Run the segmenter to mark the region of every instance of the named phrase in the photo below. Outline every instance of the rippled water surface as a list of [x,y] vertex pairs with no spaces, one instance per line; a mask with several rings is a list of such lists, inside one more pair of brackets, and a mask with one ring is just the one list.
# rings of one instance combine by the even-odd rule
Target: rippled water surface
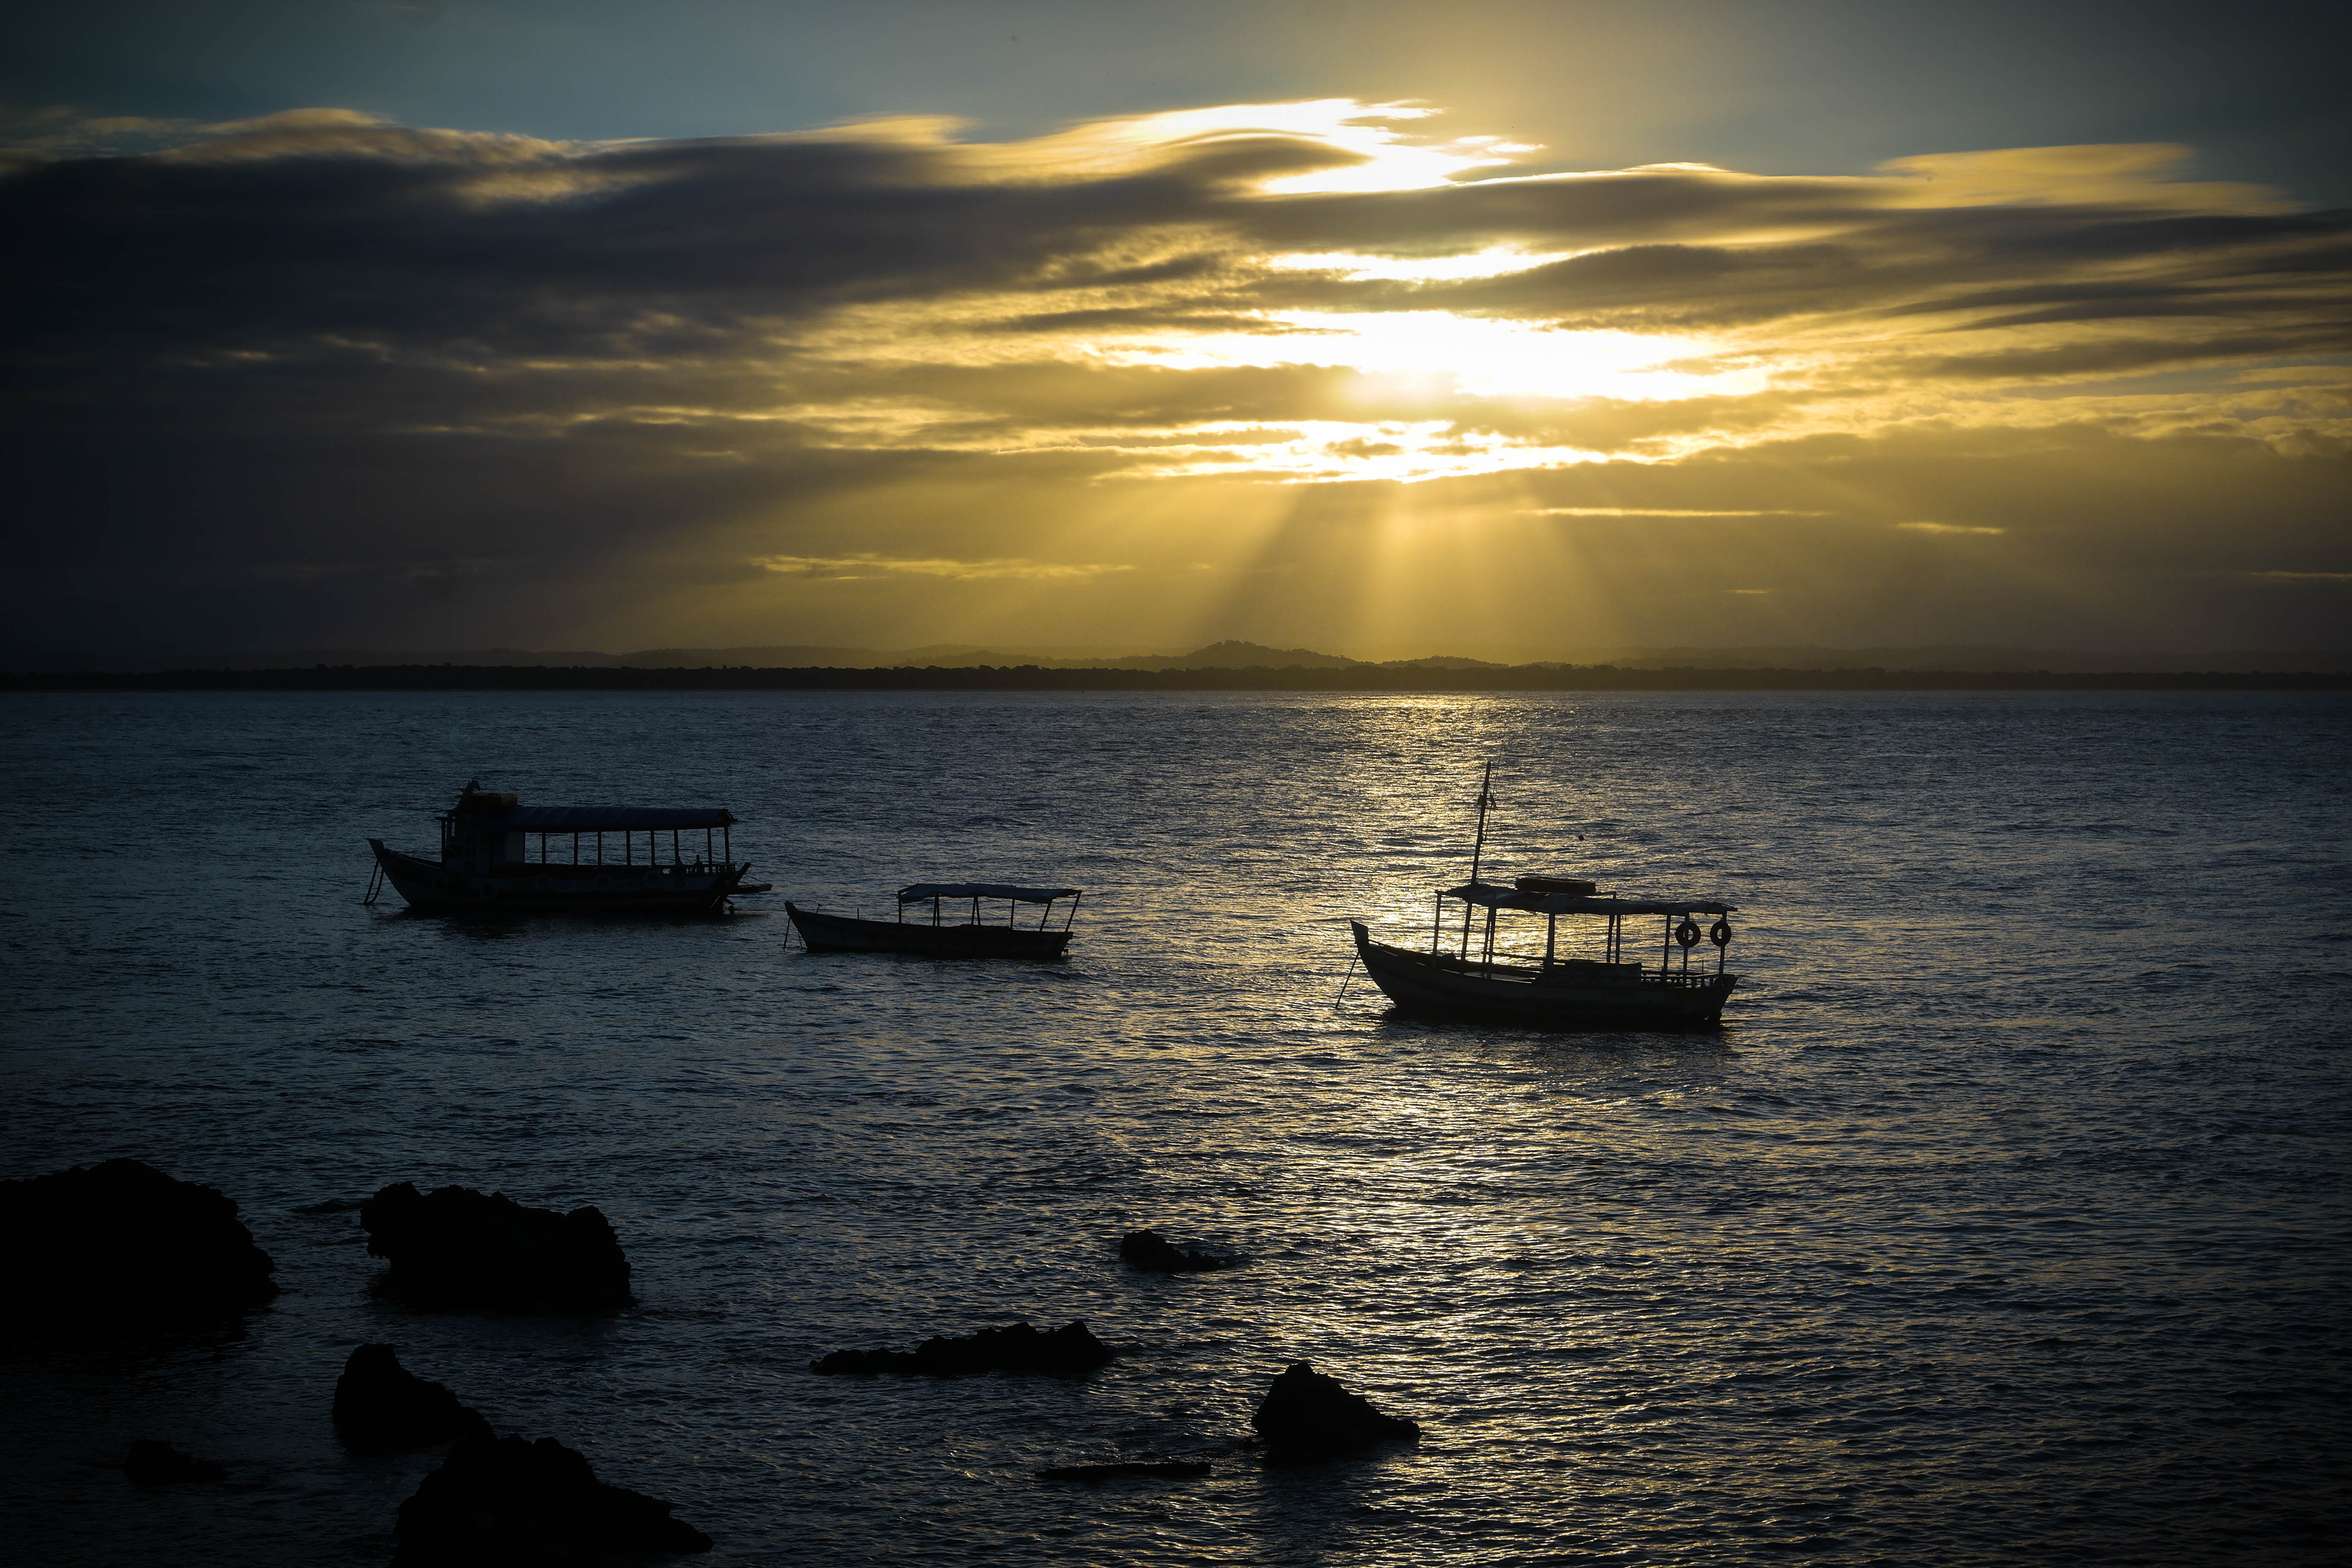
[[[352,1344],[383,1339],[509,1431],[560,1438],[719,1538],[714,1562],[1098,1563],[2328,1563],[2347,1552],[2345,1417],[2352,704],[2336,696],[1717,695],[1430,698],[742,694],[6,698],[1,1176],[129,1153],[231,1194],[288,1288],[239,1337],[98,1354],[11,1348],[0,1530],[27,1563],[373,1563],[388,1559],[393,1510],[436,1457],[346,1458],[327,1425],[332,1378]],[[1494,756],[1500,809],[1487,864],[1738,903],[1737,992],[1719,1036],[1558,1035],[1394,1017],[1347,963],[1346,915],[1424,931],[1431,889],[1465,872],[1475,759]],[[539,804],[728,805],[772,898],[707,921],[475,923],[361,907],[367,835],[429,850],[432,816],[469,775]],[[421,1316],[377,1301],[350,1202],[400,1179],[603,1208],[630,1253],[640,1306],[606,1321]],[[782,895],[877,915],[903,881],[977,877],[1065,881],[1088,889],[1066,963],[967,966],[788,952]],[[818,1379],[804,1365],[824,1351],[1076,1317],[1126,1352],[1090,1378]],[[1328,1466],[1271,1468],[1236,1444],[1271,1374],[1303,1357],[1423,1426],[1422,1445]],[[105,1465],[138,1435],[165,1436],[229,1466],[227,1484],[137,1493]],[[1143,1224],[1249,1256],[1235,1272],[1163,1280],[1121,1268],[1116,1237]],[[1041,1484],[1037,1468],[1127,1456],[1212,1458],[1200,1481]]]

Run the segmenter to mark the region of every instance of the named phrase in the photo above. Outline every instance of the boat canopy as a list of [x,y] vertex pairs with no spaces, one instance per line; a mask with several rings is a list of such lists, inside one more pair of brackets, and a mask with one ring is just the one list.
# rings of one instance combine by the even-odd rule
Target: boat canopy
[[919,883],[902,888],[898,894],[898,901],[902,904],[932,900],[999,899],[1020,902],[1049,903],[1062,899],[1076,897],[1079,889],[1053,889],[988,883],[960,883],[949,884]]
[[491,813],[468,813],[468,817],[492,818],[503,830],[546,833],[574,833],[695,829],[731,826],[737,820],[725,808],[654,808],[618,806],[517,806]]
[[1445,896],[1474,905],[1550,914],[1593,914],[1726,915],[1737,908],[1719,901],[1688,899],[1648,899],[1523,892],[1514,888],[1478,882],[1445,890]]

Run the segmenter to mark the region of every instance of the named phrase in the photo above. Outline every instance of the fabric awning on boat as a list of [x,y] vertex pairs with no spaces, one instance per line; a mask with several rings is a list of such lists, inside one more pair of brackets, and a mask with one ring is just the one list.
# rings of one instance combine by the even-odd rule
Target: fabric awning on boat
[[1725,915],[1738,908],[1720,901],[1691,899],[1621,898],[1522,892],[1514,888],[1482,883],[1447,889],[1445,895],[1478,906],[1555,914],[1591,914]]
[[1048,903],[1061,899],[1076,897],[1079,889],[1055,889],[987,883],[923,884],[910,885],[898,890],[898,899],[901,904],[933,900],[1001,899],[1020,902]]
[[499,813],[468,814],[469,819],[491,819],[507,831],[561,833],[693,829],[730,826],[737,821],[725,808],[655,808],[615,806],[516,806]]

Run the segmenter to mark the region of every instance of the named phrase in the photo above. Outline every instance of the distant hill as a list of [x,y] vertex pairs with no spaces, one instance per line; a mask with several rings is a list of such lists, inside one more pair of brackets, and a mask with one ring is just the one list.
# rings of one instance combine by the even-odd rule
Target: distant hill
[[1133,652],[1089,647],[1027,648],[940,644],[893,650],[816,645],[647,649],[626,652],[504,648],[420,651],[311,648],[193,656],[116,655],[0,646],[0,668],[29,672],[288,669],[446,666],[487,668],[545,667],[592,669],[893,669],[1012,668],[1163,671],[1265,668],[1464,670],[1609,666],[1622,669],[1974,671],[1993,673],[2270,672],[2332,672],[2352,668],[2352,652],[2342,650],[2221,650],[2181,652],[2087,652],[1980,646],[1841,648],[1807,645],[1737,647],[1540,647],[1496,645],[1443,654],[1408,655],[1405,649],[1373,649],[1392,657],[1366,658],[1230,639],[1188,652]]
[[1187,654],[1169,656],[1138,656],[1102,661],[1100,668],[1148,669],[1340,668],[1352,666],[1361,661],[1300,648],[1278,649],[1244,641],[1225,640]]

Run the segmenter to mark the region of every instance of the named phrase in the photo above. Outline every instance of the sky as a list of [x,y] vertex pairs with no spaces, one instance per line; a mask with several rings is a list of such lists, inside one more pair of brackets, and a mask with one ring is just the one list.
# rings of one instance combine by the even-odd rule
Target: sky
[[1383,657],[1514,647],[1985,644],[2147,651],[2352,647],[2352,117],[2335,79],[2352,34],[2337,8],[1895,4],[976,5],[99,4],[44,6],[0,60],[0,314],[8,431],[0,472],[16,601],[0,653],[974,644],[1182,649],[1229,637]]

